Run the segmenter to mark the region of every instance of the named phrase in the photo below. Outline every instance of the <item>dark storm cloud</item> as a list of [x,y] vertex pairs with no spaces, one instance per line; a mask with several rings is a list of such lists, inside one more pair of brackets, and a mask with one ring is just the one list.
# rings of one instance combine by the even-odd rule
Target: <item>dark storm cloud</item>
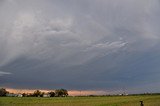
[[[160,50],[158,49],[159,41],[159,32],[160,22],[158,21],[160,17],[159,12],[160,8],[159,0],[140,0],[142,1],[134,0],[87,0],[29,0],[25,1],[17,0],[7,0],[5,1],[0,1],[0,46],[0,78],[1,86],[4,86],[18,88],[57,88],[62,87],[70,89],[120,89],[124,87],[128,89],[141,87],[143,91],[147,90],[143,86],[151,85],[152,81],[157,82],[160,75],[158,71],[159,67],[159,56]],[[156,86],[153,83],[152,86]]]

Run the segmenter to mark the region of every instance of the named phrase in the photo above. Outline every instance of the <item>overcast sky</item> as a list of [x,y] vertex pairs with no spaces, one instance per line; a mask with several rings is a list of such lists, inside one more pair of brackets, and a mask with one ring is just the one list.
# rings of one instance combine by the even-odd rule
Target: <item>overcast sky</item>
[[83,90],[117,90],[124,89],[131,92],[160,92],[160,20],[160,0],[0,0],[0,87],[19,88],[53,89],[60,88]]

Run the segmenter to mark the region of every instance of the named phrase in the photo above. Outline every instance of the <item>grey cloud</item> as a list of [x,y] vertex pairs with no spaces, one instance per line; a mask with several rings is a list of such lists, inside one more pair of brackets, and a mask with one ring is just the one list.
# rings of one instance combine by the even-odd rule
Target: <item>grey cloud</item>
[[[0,69],[11,70],[12,75],[6,76],[2,76],[3,80],[1,83],[2,85],[9,84],[6,86],[17,88],[24,87],[38,87],[43,88],[62,87],[66,87],[70,89],[81,89],[83,85],[85,90],[93,88],[98,89],[120,88],[122,86],[131,87],[131,82],[136,86],[143,85],[144,79],[152,80],[156,74],[157,76],[158,62],[155,66],[151,65],[150,70],[145,68],[147,66],[154,63],[154,56],[158,54],[157,46],[159,43],[159,16],[158,12],[160,9],[158,0],[150,1],[152,0],[123,0],[119,1],[107,0],[80,0],[82,1],[74,0],[29,0],[25,1],[17,0],[2,1],[0,9],[0,65]],[[148,54],[151,54],[152,61],[149,62],[150,58],[146,58],[146,63],[141,62]],[[150,79],[148,79],[150,73],[152,73]],[[138,79],[142,81],[142,83],[138,83]],[[140,71],[135,71],[135,67]],[[144,77],[139,77],[145,73]],[[53,84],[53,87],[48,85]],[[152,69],[156,71],[151,71]]]

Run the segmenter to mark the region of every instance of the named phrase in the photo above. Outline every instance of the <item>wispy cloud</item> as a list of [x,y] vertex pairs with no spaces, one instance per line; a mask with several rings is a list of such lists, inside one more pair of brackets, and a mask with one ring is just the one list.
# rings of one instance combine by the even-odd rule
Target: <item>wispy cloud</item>
[[0,71],[0,76],[12,74],[10,72],[6,72]]

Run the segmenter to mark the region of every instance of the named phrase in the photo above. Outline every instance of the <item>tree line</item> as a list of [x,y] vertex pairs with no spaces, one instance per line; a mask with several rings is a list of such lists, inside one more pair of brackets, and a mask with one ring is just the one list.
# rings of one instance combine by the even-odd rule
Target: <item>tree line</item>
[[[39,90],[36,90],[32,93],[22,93],[21,96],[24,97],[46,97],[44,96],[49,97],[64,97],[68,96],[68,91],[65,89],[56,89],[55,91],[51,91],[46,93]],[[16,94],[10,93],[4,88],[0,88],[0,97],[10,96],[13,95],[13,96]]]

